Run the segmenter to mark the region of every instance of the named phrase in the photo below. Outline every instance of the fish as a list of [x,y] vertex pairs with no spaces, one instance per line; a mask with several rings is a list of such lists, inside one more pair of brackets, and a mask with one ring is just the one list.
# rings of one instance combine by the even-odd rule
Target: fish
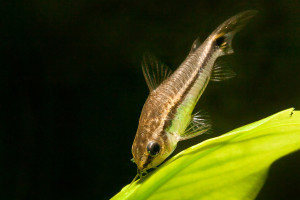
[[193,114],[193,111],[199,99],[210,81],[222,81],[233,77],[235,73],[221,66],[216,61],[219,57],[233,53],[232,40],[235,34],[239,31],[256,15],[257,11],[253,10],[247,10],[236,15],[230,18],[216,28],[201,45],[199,38],[195,40],[187,57],[177,69],[173,72],[165,65],[161,63],[154,57],[150,55],[144,56],[142,63],[142,70],[150,93],[142,109],[137,130],[132,147],[133,161],[137,164],[138,176],[140,177],[150,169],[155,168],[163,162],[175,149],[178,142],[198,136],[206,132],[210,129],[210,124],[199,114]]

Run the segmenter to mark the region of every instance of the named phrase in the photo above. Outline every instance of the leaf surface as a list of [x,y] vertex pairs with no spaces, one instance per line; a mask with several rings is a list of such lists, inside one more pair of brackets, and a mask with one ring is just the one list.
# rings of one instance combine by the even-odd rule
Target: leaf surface
[[267,176],[268,169],[273,162],[283,156],[300,149],[300,111],[293,111],[293,109],[288,109],[261,120],[234,130],[221,136],[204,141],[181,152],[166,162],[144,178],[126,186],[115,196],[111,199],[170,199],[229,199],[239,199],[248,200],[255,198],[263,185]]

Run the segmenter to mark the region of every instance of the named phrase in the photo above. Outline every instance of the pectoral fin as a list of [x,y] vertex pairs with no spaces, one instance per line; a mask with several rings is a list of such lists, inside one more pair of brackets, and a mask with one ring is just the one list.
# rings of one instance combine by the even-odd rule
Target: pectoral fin
[[202,114],[201,115],[199,111],[198,113],[197,113],[193,115],[191,120],[190,123],[185,131],[181,136],[180,134],[180,140],[184,140],[192,138],[202,134],[206,132],[211,128],[211,124],[209,122],[208,117]]

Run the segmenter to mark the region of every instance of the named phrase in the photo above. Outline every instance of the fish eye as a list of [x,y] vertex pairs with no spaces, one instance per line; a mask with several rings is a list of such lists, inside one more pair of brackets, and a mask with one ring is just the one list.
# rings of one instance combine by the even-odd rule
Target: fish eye
[[147,146],[147,150],[150,155],[150,156],[154,157],[155,156],[159,153],[161,148],[159,144],[156,142],[150,141],[152,142],[149,142]]

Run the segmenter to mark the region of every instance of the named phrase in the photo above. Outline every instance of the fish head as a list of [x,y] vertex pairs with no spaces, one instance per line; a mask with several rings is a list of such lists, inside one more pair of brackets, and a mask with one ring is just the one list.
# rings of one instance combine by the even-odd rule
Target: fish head
[[133,143],[132,148],[133,159],[137,166],[139,171],[145,171],[149,169],[154,168],[160,164],[173,152],[176,147],[177,143],[176,137],[162,130],[155,130],[151,133],[147,132],[143,127],[139,127],[135,138]]

